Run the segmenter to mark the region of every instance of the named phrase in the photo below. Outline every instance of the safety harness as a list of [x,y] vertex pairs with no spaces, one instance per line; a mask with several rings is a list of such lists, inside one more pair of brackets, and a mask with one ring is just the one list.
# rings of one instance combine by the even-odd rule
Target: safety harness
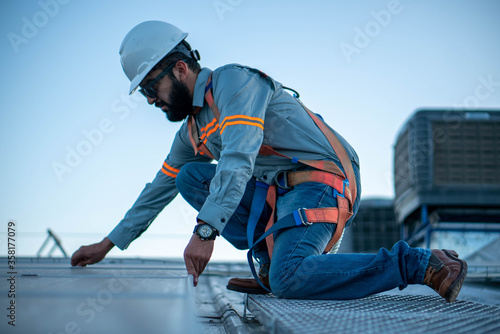
[[[327,139],[340,161],[345,173],[332,161],[326,160],[304,160],[294,157],[290,157],[278,152],[268,145],[262,145],[258,153],[264,156],[273,155],[288,159],[294,163],[313,167],[315,170],[297,171],[282,171],[277,174],[273,185],[269,185],[263,182],[257,181],[247,226],[247,240],[249,248],[247,256],[253,276],[265,290],[270,291],[259,279],[253,263],[254,247],[265,239],[270,257],[271,259],[274,243],[273,233],[285,228],[300,226],[309,226],[315,223],[333,223],[337,224],[334,235],[324,250],[324,254],[329,253],[342,235],[347,221],[353,214],[353,205],[356,198],[356,181],[351,161],[344,147],[336,136],[320,118],[301,103],[296,93],[294,98],[305,110]],[[284,217],[275,223],[276,205],[277,195],[290,190],[295,186],[307,182],[317,182],[325,184],[333,188],[334,196],[337,200],[338,207],[306,209],[301,208]],[[196,154],[205,155],[214,159],[209,150],[199,137],[194,117],[190,116],[188,120],[189,138]],[[271,207],[271,214],[264,233],[258,240],[254,240],[255,229],[266,203]],[[214,102],[213,95],[212,74],[209,75],[205,90],[205,99],[218,123],[221,114]],[[259,71],[260,75],[267,78],[267,74]]]

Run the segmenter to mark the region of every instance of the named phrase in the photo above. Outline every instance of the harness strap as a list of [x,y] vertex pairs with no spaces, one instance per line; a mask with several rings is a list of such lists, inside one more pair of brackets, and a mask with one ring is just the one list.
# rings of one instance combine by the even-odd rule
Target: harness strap
[[[276,232],[283,229],[288,228],[302,226],[308,226],[314,223],[338,222],[341,216],[339,208],[319,208],[317,209],[299,209],[284,217],[273,224],[265,231],[263,235],[250,246],[247,255],[248,262],[253,275],[257,282],[267,291],[271,292],[260,280],[253,264],[254,250],[255,246],[264,240],[272,239],[272,235]],[[344,226],[337,225],[337,229],[333,237],[337,240],[331,245],[330,250],[342,234]],[[341,198],[346,206],[340,205],[343,207],[347,208],[348,204],[346,198]],[[262,197],[258,197],[262,200]]]
[[[206,145],[200,140],[197,129],[194,115],[190,115],[188,119],[188,132],[190,141],[195,153],[195,154],[206,155],[212,159],[215,159]],[[212,93],[212,72],[207,81],[205,89],[205,99],[218,123],[220,117],[220,113],[216,105],[215,105]],[[201,108],[197,107],[194,114],[198,113]]]
[[188,120],[188,132],[190,141],[194,150],[195,154],[206,155],[212,159],[216,159],[214,157],[204,143],[201,142],[198,135],[197,128],[195,122],[194,116],[190,116]]
[[213,88],[212,79],[212,73],[211,73],[208,78],[205,90],[205,99],[206,101],[213,113],[218,122],[220,118],[220,113],[216,105],[215,104],[212,92]]
[[293,162],[303,164],[320,170],[327,171],[342,177],[345,178],[345,174],[342,171],[333,161],[325,160],[304,160],[296,158],[292,158],[276,151],[271,146],[267,145],[262,145],[259,151],[259,154],[265,156],[273,155],[289,159]]
[[344,147],[341,143],[337,136],[331,131],[325,123],[321,120],[300,101],[301,100],[296,99],[300,104],[304,108],[315,123],[320,129],[327,139],[335,152],[340,161],[343,168],[344,168],[346,177],[349,181],[349,188],[352,198],[349,204],[349,210],[352,216],[352,207],[356,198],[357,193],[357,189],[355,176],[351,161]]
[[[254,249],[256,245],[265,239],[271,257],[274,244],[273,233],[284,228],[298,226],[308,226],[314,223],[337,223],[336,231],[325,249],[325,253],[330,251],[342,235],[346,222],[352,215],[352,208],[356,195],[356,186],[354,173],[350,159],[345,149],[333,131],[297,99],[296,99],[309,115],[325,136],[339,159],[345,173],[332,161],[310,160],[303,160],[293,157],[291,158],[278,152],[268,145],[262,145],[258,154],[263,155],[275,155],[289,159],[294,163],[300,163],[318,169],[317,171],[306,171],[287,173],[286,183],[291,186],[307,182],[320,182],[331,186],[334,190],[334,195],[337,199],[338,207],[336,208],[299,209],[274,223],[277,192],[275,185],[269,186],[258,181],[247,226],[247,240],[249,248],[247,256],[253,275],[262,287],[269,291],[259,280],[253,263]],[[204,154],[214,159],[213,155],[199,138],[194,116],[193,114],[188,120],[189,137],[195,153]],[[266,202],[271,206],[272,212],[264,234],[254,243],[255,228],[262,213]],[[215,104],[212,92],[212,74],[210,74],[205,89],[205,99],[218,123],[220,121],[220,112]],[[261,72],[262,76],[267,77],[267,75]]]
[[286,184],[288,187],[292,187],[296,185],[308,182],[317,182],[325,184],[331,186],[334,190],[334,196],[340,195],[346,197],[349,201],[353,201],[352,196],[348,187],[349,183],[347,179],[342,180],[339,176],[329,173],[317,170],[311,170],[308,171],[285,172]]
[[[290,159],[295,163],[299,162],[318,169],[320,171],[309,171],[289,173],[287,179],[289,186],[307,182],[319,182],[327,184],[331,186],[335,189],[334,195],[337,199],[337,208],[326,208],[312,209],[310,223],[319,222],[337,223],[334,235],[326,247],[324,253],[330,252],[340,238],[342,237],[346,222],[353,214],[353,205],[356,198],[357,189],[355,177],[351,161],[345,149],[333,131],[317,116],[302,104],[300,100],[296,99],[299,103],[309,115],[327,139],[340,161],[345,173],[332,161],[306,161],[288,157],[278,152],[269,146],[262,146],[259,153],[263,155],[274,155]],[[267,225],[265,234],[269,253],[271,258],[274,241],[272,235],[267,231],[275,231],[280,229],[278,223],[273,225],[274,216],[271,216],[270,220]],[[252,268],[254,276],[262,287],[263,285],[255,273],[255,268]],[[297,209],[295,217],[303,220]],[[251,259],[250,250],[249,252],[249,264]],[[306,213],[305,221],[309,222]],[[271,196],[276,196],[275,190]],[[341,188],[339,182],[343,182]],[[328,217],[328,220],[321,220]],[[332,212],[336,212],[336,216]],[[320,214],[322,218],[318,218]]]
[[[274,222],[274,217],[276,213],[276,186],[272,184],[267,192],[266,202],[271,208],[271,214],[267,223],[266,227],[266,231],[270,229],[273,226]],[[273,253],[274,243],[274,239],[271,235],[269,238],[266,238],[267,250],[269,254],[269,258],[271,258]]]
[[[270,186],[268,191],[266,201],[271,208],[271,214],[265,229],[265,231],[268,231],[274,225],[275,219],[276,206],[277,190],[275,185],[271,185],[273,186]],[[274,239],[272,234],[269,234],[269,236],[265,238],[267,246],[269,257],[271,260],[274,246]]]
[[[288,181],[287,186],[291,187],[306,182],[319,182],[331,186],[334,190],[334,196],[337,200],[337,207],[324,208],[302,209],[297,210],[295,217],[298,226],[301,225],[297,222],[302,222],[306,227],[314,223],[336,223],[337,227],[334,235],[325,248],[324,253],[329,253],[342,235],[347,220],[353,215],[349,210],[349,206],[352,199],[348,185],[348,180],[343,180],[338,176],[327,172],[311,170],[313,171],[304,171],[290,172],[285,174]],[[266,231],[270,229],[274,223],[274,213],[276,201],[276,186],[269,187],[266,201],[271,207],[273,212],[266,226]],[[274,239],[272,235],[268,235],[266,241],[270,258],[272,258],[272,254],[274,243]],[[252,202],[252,207],[259,204]]]
[[301,222],[297,222],[295,218],[295,210],[294,212],[286,216],[278,221],[267,229],[264,233],[250,248],[247,255],[248,262],[252,273],[257,282],[267,291],[271,292],[260,280],[256,271],[253,261],[254,250],[255,246],[261,242],[265,239],[267,240],[270,236],[272,238],[273,233],[285,228],[300,226]]
[[[306,209],[302,209],[303,214],[304,218],[300,216],[299,218],[305,219],[304,220],[305,225],[309,224],[323,222],[321,223],[330,222],[337,222],[339,217],[339,209],[330,207],[332,208],[326,208]],[[300,213],[300,210],[297,211]]]
[[334,235],[330,241],[327,245],[324,253],[329,253],[342,236],[347,221],[352,215],[349,211],[349,201],[343,197],[337,196],[338,210],[337,226]]
[[247,224],[247,241],[249,249],[254,245],[254,233],[260,217],[264,209],[268,192],[269,185],[263,182],[257,181],[256,186],[253,197],[252,203]]
[[[326,247],[324,253],[330,252],[341,236],[346,222],[350,218],[349,207],[349,203],[352,199],[348,186],[348,180],[343,180],[337,175],[322,171],[313,170],[309,171],[285,172],[286,187],[292,187],[299,184],[309,182],[319,182],[331,186],[334,190],[334,195],[337,199],[338,204],[337,208],[327,208],[307,209],[303,210],[305,213],[305,221],[312,223],[323,222],[336,223],[337,227],[336,232]],[[271,186],[268,191],[266,202],[272,207],[273,212],[266,226],[266,232],[274,223],[274,214],[276,199],[276,186]],[[274,243],[274,238],[270,234],[266,239],[269,255],[271,259]],[[345,203],[347,200],[347,206]]]

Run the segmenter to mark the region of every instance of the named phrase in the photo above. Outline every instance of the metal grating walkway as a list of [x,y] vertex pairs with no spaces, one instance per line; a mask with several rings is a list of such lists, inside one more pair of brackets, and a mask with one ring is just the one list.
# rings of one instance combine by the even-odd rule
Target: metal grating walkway
[[361,299],[340,301],[341,300],[292,300],[278,299],[269,295],[248,295],[248,308],[256,317],[271,333],[367,333],[424,333],[428,334],[439,333],[500,333],[500,308],[466,301],[457,301],[453,303],[448,303],[438,296],[404,295],[376,295]]

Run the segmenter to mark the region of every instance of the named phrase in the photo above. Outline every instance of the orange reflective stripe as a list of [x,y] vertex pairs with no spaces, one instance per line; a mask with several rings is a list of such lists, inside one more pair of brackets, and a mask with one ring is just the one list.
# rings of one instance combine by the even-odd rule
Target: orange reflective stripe
[[203,132],[206,132],[206,130],[214,125],[217,121],[217,120],[215,117],[213,120],[204,127],[200,129],[202,133]]
[[177,175],[169,172],[170,171],[165,170],[162,166],[161,171],[168,176],[175,178],[177,177]]
[[264,124],[264,120],[260,118],[243,115],[232,115],[234,116],[229,116],[225,117],[222,123],[221,122],[221,127],[224,127],[224,124],[227,122],[225,121],[236,119],[245,119],[258,122]]
[[[209,137],[212,132],[219,128],[219,124],[215,122],[218,121],[214,118],[212,121],[203,128],[200,129],[202,134],[200,137],[201,140],[205,139],[203,138],[208,138],[208,135]],[[214,127],[209,132],[209,130],[213,125]],[[214,125],[215,123],[215,126]]]
[[[215,127],[213,123],[217,120],[215,118],[213,121],[204,128],[200,129],[202,130],[202,134],[200,138],[200,140],[206,139],[204,141],[205,144],[208,137],[219,128],[219,124],[217,123],[215,123]],[[212,129],[210,129],[213,126],[214,126]],[[209,128],[210,130],[208,130]]]
[[178,177],[177,176],[177,173],[181,170],[172,167],[167,164],[164,162],[162,167],[161,170],[163,173],[174,178]]
[[258,127],[264,130],[263,124],[253,122],[245,121],[233,121],[231,122],[226,122],[222,128],[221,129],[220,133],[222,134],[224,130],[226,127],[227,126],[240,124],[245,125],[250,125]]
[[222,134],[224,130],[227,126],[240,124],[245,125],[249,125],[256,126],[264,130],[264,120],[260,118],[256,117],[253,117],[245,115],[235,115],[231,116],[226,116],[220,125],[220,133]]
[[216,124],[214,128],[213,128],[201,137],[199,138],[202,139],[203,139],[206,134],[206,137],[203,142],[205,144],[206,144],[208,137],[213,133],[219,128],[219,124]]
[[163,164],[163,166],[167,169],[168,169],[173,172],[177,173],[181,170],[172,167],[167,164],[166,163],[165,161]]

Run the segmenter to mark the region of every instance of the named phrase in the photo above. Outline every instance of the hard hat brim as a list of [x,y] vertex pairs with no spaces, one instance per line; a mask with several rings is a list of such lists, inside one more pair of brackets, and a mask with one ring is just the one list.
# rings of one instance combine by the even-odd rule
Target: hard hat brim
[[[165,53],[160,55],[157,62],[152,63],[147,67],[139,74],[135,76],[131,83],[129,91],[129,95],[130,95],[136,91],[142,81],[147,75],[156,65],[159,62],[172,51],[172,49],[168,49],[164,52]],[[180,37],[177,41],[176,45],[183,41],[188,35],[188,33],[182,33]]]

